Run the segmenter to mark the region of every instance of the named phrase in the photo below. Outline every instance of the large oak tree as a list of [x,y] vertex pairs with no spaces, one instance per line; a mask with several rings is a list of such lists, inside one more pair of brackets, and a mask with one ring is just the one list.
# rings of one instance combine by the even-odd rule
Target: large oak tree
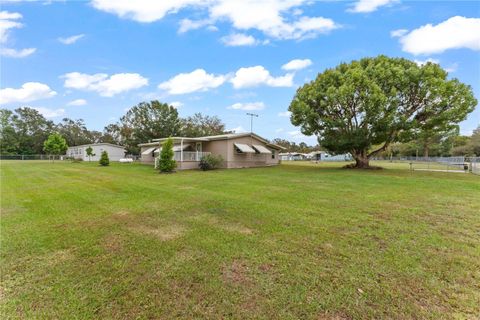
[[[333,153],[351,153],[356,162],[355,168],[369,168],[369,159],[385,149],[392,143],[412,140],[424,130],[441,131],[446,127],[464,120],[477,104],[470,87],[454,79],[448,79],[448,73],[437,64],[429,63],[422,66],[403,58],[390,58],[383,55],[373,58],[366,58],[348,63],[343,63],[318,75],[316,79],[298,89],[288,109],[292,112],[291,121],[294,125],[301,126],[301,131],[307,135],[317,135],[321,146]],[[378,148],[371,147],[379,144]]]

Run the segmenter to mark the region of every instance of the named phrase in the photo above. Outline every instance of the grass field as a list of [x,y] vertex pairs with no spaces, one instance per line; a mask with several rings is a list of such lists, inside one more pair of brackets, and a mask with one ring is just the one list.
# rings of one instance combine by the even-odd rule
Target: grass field
[[2,162],[1,166],[1,267],[2,279],[0,295],[3,319],[72,319],[170,319],[174,318],[249,319],[479,319],[480,308],[480,177],[469,174],[411,172],[400,165],[383,164],[388,169],[376,171],[341,170],[339,164],[296,164],[267,168],[181,172],[169,175],[159,175],[149,166],[129,164],[100,167],[95,163]]

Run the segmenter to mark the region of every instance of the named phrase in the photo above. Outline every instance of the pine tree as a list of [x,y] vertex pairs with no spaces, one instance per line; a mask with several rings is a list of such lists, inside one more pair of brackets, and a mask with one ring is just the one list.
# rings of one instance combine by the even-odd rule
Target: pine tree
[[173,141],[170,137],[163,143],[162,147],[158,162],[158,167],[160,171],[164,173],[173,172],[177,165],[175,159],[174,161]]
[[102,166],[109,166],[109,159],[107,151],[103,151],[101,154],[101,159],[100,157],[99,164]]

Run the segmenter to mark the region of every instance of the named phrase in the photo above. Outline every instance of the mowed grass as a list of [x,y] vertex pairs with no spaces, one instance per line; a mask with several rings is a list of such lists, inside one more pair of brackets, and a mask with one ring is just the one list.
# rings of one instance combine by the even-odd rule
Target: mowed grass
[[381,163],[388,168],[378,171],[364,171],[340,169],[341,164],[312,164],[298,163],[267,168],[209,171],[187,171],[161,176],[149,166],[136,164],[113,164],[109,167],[100,167],[95,163],[3,161],[1,165],[1,306],[4,319],[173,319],[230,319],[479,319],[480,308],[480,177],[469,174],[429,172],[410,172],[407,166]]

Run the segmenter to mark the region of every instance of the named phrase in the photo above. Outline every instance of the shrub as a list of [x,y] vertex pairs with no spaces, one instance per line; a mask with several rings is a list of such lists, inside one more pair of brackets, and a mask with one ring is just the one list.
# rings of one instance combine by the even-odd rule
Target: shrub
[[157,164],[157,168],[161,171],[159,172],[166,173],[173,172],[177,165],[175,159],[174,161],[173,140],[169,137],[163,144]]
[[223,163],[223,159],[221,155],[217,155],[217,156],[210,154],[207,155],[202,157],[199,164],[200,169],[204,171],[208,170],[212,170],[217,168]]
[[103,151],[101,154],[101,159],[100,157],[99,164],[102,166],[109,166],[109,159],[107,151]]

